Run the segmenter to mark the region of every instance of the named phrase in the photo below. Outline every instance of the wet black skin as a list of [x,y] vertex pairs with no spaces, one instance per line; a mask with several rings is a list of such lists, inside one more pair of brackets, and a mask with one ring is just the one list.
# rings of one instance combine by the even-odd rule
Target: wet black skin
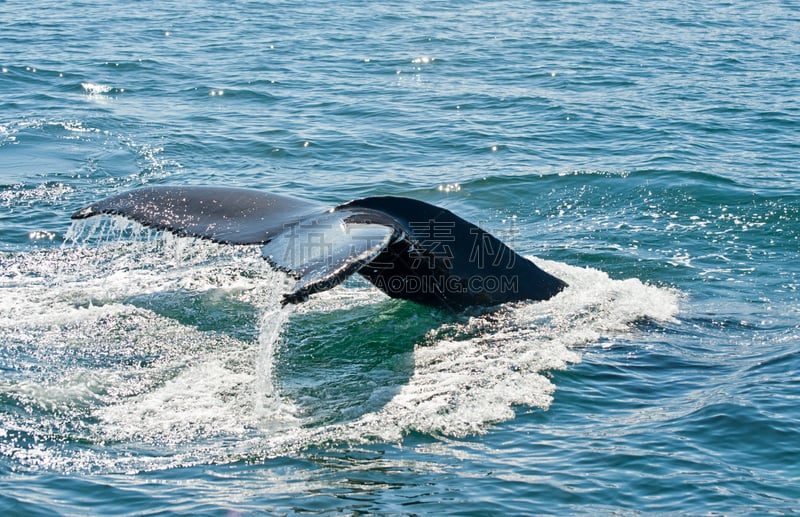
[[240,245],[266,244],[291,227],[333,213],[341,213],[344,224],[373,224],[392,229],[391,240],[367,262],[354,259],[338,269],[314,271],[322,278],[284,295],[284,303],[300,303],[313,294],[333,287],[357,272],[391,297],[406,299],[425,305],[455,311],[471,307],[490,307],[509,302],[549,299],[565,288],[566,284],[515,252],[491,234],[445,209],[419,200],[404,197],[382,196],[359,199],[331,208],[311,201],[249,189],[222,187],[155,186],[137,189],[104,199],[75,212],[71,218],[82,219],[103,214],[127,217],[147,227],[225,244]]

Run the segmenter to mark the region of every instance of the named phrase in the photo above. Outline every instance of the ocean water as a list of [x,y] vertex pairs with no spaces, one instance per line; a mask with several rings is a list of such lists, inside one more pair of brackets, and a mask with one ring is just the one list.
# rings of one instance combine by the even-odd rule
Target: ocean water
[[[252,2],[6,1],[0,1],[0,509],[3,515],[250,515],[800,514],[800,4],[794,1],[732,2],[568,1]],[[507,306],[488,316],[452,315],[385,296],[356,278],[297,307],[281,309],[278,300],[291,281],[261,260],[258,248],[232,248],[156,234],[112,218],[71,226],[70,213],[102,197],[146,184],[224,185],[256,188],[335,204],[370,195],[406,195],[443,206],[486,228],[571,286],[550,301]]]

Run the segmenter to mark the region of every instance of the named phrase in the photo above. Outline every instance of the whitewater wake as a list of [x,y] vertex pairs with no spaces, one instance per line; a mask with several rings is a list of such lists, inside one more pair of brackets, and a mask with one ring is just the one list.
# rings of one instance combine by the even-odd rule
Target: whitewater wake
[[[21,469],[35,470],[129,472],[287,454],[319,443],[397,442],[410,432],[457,437],[486,433],[495,424],[512,419],[517,407],[548,409],[556,388],[547,373],[580,361],[582,348],[600,343],[610,345],[617,334],[630,332],[640,320],[665,321],[677,314],[680,295],[672,289],[648,285],[636,279],[615,280],[598,270],[533,259],[540,267],[569,282],[569,288],[549,301],[507,306],[490,315],[448,319],[404,302],[388,300],[383,294],[359,281],[321,294],[299,308],[280,308],[279,300],[291,279],[269,268],[255,247],[223,247],[201,241],[156,235],[119,221],[82,229],[80,241],[92,245],[1,256],[0,348],[0,452]],[[307,382],[305,377],[290,378],[292,369],[280,368],[280,361],[296,357],[283,351],[304,349],[303,328],[288,343],[286,329],[296,320],[308,322],[374,305],[399,308],[422,330],[412,346],[397,352],[397,365],[354,372],[370,380],[343,402],[335,419],[324,407],[333,403],[322,382]],[[360,331],[385,332],[370,319],[352,322],[347,340],[357,340]],[[118,238],[132,232],[138,236],[131,241]]]

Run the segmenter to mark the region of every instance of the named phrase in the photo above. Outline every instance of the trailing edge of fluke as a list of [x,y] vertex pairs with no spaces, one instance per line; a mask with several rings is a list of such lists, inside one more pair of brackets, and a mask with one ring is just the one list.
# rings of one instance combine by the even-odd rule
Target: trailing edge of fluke
[[331,208],[311,201],[249,189],[195,186],[155,186],[139,188],[106,198],[75,212],[71,219],[83,219],[102,214],[123,216],[150,228],[231,245],[262,245],[262,255],[275,267],[295,277],[297,282],[291,292],[285,293],[282,304],[306,301],[310,295],[333,288],[357,272],[391,297],[411,300],[421,304],[457,311],[470,307],[489,307],[508,302],[548,299],[567,287],[564,282],[544,271],[487,232],[447,210],[425,202],[405,197],[381,196],[358,199]]

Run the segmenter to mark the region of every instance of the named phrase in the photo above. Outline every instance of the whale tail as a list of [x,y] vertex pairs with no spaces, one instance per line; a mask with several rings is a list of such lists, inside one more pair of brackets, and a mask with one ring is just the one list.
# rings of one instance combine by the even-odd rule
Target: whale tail
[[281,303],[300,303],[315,293],[333,288],[357,272],[388,295],[454,311],[474,306],[491,306],[514,301],[548,299],[565,288],[566,284],[516,253],[494,236],[445,209],[414,199],[390,196],[368,197],[330,208],[314,202],[249,189],[214,187],[155,186],[141,188],[103,199],[74,213],[72,219],[83,219],[102,214],[123,216],[150,228],[231,245],[262,245],[262,254],[271,265],[298,279],[292,291],[285,294]]

